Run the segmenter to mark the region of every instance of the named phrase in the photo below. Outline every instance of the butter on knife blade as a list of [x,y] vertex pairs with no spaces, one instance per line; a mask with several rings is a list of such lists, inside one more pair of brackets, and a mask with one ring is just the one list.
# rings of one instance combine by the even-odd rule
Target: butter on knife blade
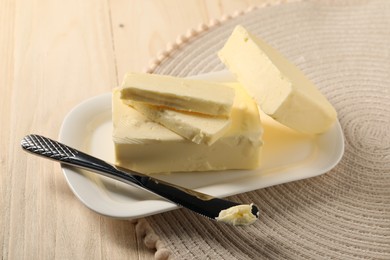
[[241,204],[243,205],[238,205],[221,211],[216,219],[218,221],[234,225],[234,226],[241,225],[249,225],[253,223],[257,220],[259,213],[256,207],[255,214],[253,212],[253,204]]

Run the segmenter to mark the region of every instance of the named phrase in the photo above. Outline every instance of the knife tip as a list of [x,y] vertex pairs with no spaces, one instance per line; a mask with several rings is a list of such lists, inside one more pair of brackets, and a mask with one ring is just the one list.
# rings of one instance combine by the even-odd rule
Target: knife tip
[[251,204],[252,208],[251,209],[251,213],[255,216],[257,217],[255,218],[259,218],[260,212],[258,208],[255,204]]

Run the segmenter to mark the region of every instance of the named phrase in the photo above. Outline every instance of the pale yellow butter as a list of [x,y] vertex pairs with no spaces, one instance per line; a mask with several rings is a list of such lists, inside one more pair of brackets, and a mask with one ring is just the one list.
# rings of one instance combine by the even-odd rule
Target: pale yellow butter
[[115,153],[116,163],[120,166],[144,173],[159,173],[237,169],[252,169],[259,166],[260,158],[262,129],[256,103],[241,89],[236,96],[230,116],[231,123],[227,131],[212,145],[196,144],[177,134],[163,126],[149,119],[133,108],[123,103],[120,97],[120,90],[116,88],[113,92],[113,139],[115,147]]
[[253,223],[257,220],[258,216],[255,216],[252,212],[252,204],[243,204],[241,205],[235,206],[221,211],[216,219],[218,221],[234,225],[249,225]]
[[263,111],[281,123],[291,128],[304,133],[313,134],[323,133],[331,127],[336,120],[337,116],[335,109],[308,78],[293,64],[285,58],[282,54],[262,40],[253,35],[241,26],[237,26],[223,48],[218,53],[221,60],[243,85],[256,100]]
[[229,116],[234,100],[235,91],[226,85],[206,81],[161,75],[141,73],[127,73],[124,78],[121,90],[121,98],[125,100],[130,100],[142,102],[158,106],[162,106],[178,110],[201,113],[209,115],[225,116]]
[[129,104],[148,118],[162,125],[183,137],[197,144],[204,144],[211,145],[226,133],[231,123],[231,117],[221,117],[209,116],[197,113],[182,112],[182,111],[167,109],[163,107],[158,107],[140,102],[130,102]]

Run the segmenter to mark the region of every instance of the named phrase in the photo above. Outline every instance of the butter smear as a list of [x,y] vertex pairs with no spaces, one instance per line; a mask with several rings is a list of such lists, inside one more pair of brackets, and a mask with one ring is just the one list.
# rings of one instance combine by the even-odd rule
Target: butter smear
[[252,212],[252,208],[253,204],[241,204],[243,205],[238,205],[221,211],[216,219],[218,221],[233,225],[235,226],[240,225],[249,225],[253,223],[257,220],[258,216],[254,215]]

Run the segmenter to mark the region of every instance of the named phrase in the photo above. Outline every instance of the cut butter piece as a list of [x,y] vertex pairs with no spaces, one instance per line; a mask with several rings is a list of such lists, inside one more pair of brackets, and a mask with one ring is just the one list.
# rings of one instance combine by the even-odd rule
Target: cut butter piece
[[163,107],[154,106],[140,102],[136,102],[123,102],[134,107],[137,111],[141,113],[151,120],[161,124],[181,136],[197,144],[204,144],[211,145],[221,137],[228,130],[231,123],[231,117],[221,117],[209,116],[197,113],[184,112],[176,110],[167,109]]
[[224,135],[211,145],[193,143],[163,126],[149,119],[130,106],[122,102],[119,89],[114,89],[112,104],[113,135],[116,163],[120,166],[136,171],[148,174],[160,173],[237,169],[253,169],[259,166],[260,159],[262,128],[256,103],[241,89],[239,96],[245,99],[235,100],[231,115],[231,125]]
[[282,54],[262,40],[253,35],[241,26],[237,26],[222,49],[218,53],[221,60],[226,66],[236,77],[256,100],[263,111],[279,122],[291,128],[304,133],[311,134],[316,134],[325,132],[331,127],[336,120],[337,116],[335,109],[308,78],[293,64],[285,58]]
[[163,106],[179,110],[202,113],[210,115],[225,116],[229,116],[234,100],[235,91],[225,85],[212,82],[154,74],[138,73],[127,73],[124,78],[121,91],[121,98],[125,100],[139,101],[158,106]]

